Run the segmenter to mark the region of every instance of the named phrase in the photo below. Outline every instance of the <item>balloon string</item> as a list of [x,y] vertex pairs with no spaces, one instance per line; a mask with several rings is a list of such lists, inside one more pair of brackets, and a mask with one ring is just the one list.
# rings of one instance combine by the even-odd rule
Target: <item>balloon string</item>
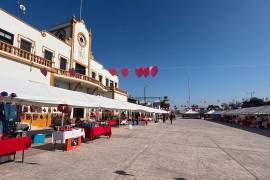
[[[270,64],[247,64],[243,65],[212,65],[194,66],[176,66],[172,66],[166,67],[158,66],[158,69],[161,70],[168,70],[185,69],[212,69],[231,68],[250,68],[265,67],[269,67],[270,65]],[[149,66],[139,66],[135,67],[126,67],[130,70],[134,69],[134,70],[139,67],[151,67]],[[117,70],[121,70],[123,68],[116,68]]]
[[226,68],[224,69],[235,68],[253,68],[262,67],[266,67],[270,66],[270,64],[247,64],[245,65],[214,65],[198,66],[179,66],[165,67],[161,67],[158,69],[162,70],[166,70],[183,69],[219,69]]

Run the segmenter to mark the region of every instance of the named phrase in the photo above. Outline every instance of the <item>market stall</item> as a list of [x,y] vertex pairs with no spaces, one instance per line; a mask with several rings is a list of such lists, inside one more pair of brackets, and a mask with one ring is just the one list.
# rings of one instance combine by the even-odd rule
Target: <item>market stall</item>
[[0,157],[2,157],[12,155],[14,156],[14,159],[12,160],[16,160],[15,159],[16,152],[21,151],[22,151],[22,164],[24,161],[24,151],[29,149],[31,146],[32,141],[30,137],[4,137],[0,138]]
[[81,126],[83,126],[85,133],[85,138],[91,141],[95,139],[97,137],[102,135],[104,136],[108,136],[110,138],[112,136],[112,132],[111,127],[109,124],[98,124],[95,122],[86,122]]
[[52,143],[54,144],[54,148],[55,150],[56,142],[59,141],[64,145],[64,150],[68,151],[73,150],[77,148],[81,145],[82,139],[83,138],[85,138],[85,133],[83,128],[75,128],[67,127],[63,129],[59,129],[58,131],[54,131],[52,134]]
[[267,106],[263,106],[255,107],[244,108],[229,110],[224,111],[220,112],[220,116],[219,120],[222,121],[230,123],[237,124],[241,126],[243,126],[255,128],[261,128],[263,129],[270,128],[270,107],[268,104]]
[[[75,148],[79,145],[81,141],[81,137],[85,136],[91,140],[98,136],[102,135],[111,136],[112,134],[110,125],[104,126],[96,126],[91,128],[75,129],[72,125],[71,109],[80,108],[93,108],[101,110],[116,110],[120,113],[121,112],[135,112],[160,113],[169,113],[165,111],[135,104],[118,100],[111,99],[99,96],[90,95],[85,93],[72,91],[51,86],[44,84],[24,80],[17,82],[11,80],[3,79],[0,85],[5,88],[8,92],[16,92],[17,96],[10,97],[12,96],[3,97],[2,100],[6,102],[11,102],[20,105],[26,105],[30,106],[32,105],[42,107],[50,107],[54,108],[60,105],[65,105],[69,107],[70,112],[61,112],[58,107],[58,111],[63,113],[61,125],[52,133],[54,145],[58,141],[65,145],[65,150],[71,150]],[[118,122],[115,120],[111,121],[111,124],[120,124],[120,116]],[[66,118],[68,123],[64,123],[64,117]],[[70,130],[66,125],[71,126]],[[71,148],[70,144],[75,146]]]
[[208,112],[204,114],[204,119],[216,120],[220,118],[221,116],[221,112],[219,111],[212,110],[208,111]]
[[[5,162],[11,160],[11,156],[13,155],[13,160],[15,160],[15,156],[17,151],[22,151],[22,163],[24,160],[24,151],[30,148],[32,142],[30,137],[27,137],[26,134],[28,127],[19,127],[17,123],[18,123],[18,117],[17,106],[13,104],[4,102],[0,102],[0,163]],[[8,93],[3,93],[2,91],[1,96],[8,96]]]
[[119,124],[119,120],[117,119],[110,119],[109,120],[108,119],[109,125],[113,127],[114,126],[118,126]]
[[185,118],[191,118],[200,119],[201,117],[200,113],[191,109],[187,111],[188,112],[183,113],[182,117]]

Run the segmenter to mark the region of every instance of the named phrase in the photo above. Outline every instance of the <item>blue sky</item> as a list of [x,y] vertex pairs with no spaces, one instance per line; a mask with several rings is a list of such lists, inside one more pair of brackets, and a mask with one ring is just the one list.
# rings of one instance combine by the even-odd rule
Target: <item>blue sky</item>
[[[95,57],[107,67],[115,67],[119,68],[127,66],[132,69],[138,66],[158,65],[161,70],[156,78],[137,78],[133,74],[126,78],[121,78],[120,86],[128,90],[132,96],[143,96],[143,86],[148,84],[147,95],[152,96],[161,96],[168,95],[174,104],[185,104],[188,96],[187,85],[187,79],[190,78],[191,98],[191,103],[199,103],[205,100],[209,103],[217,103],[217,100],[223,101],[240,100],[249,96],[248,92],[255,91],[255,96],[262,97],[269,97],[270,87],[269,75],[270,45],[270,1],[266,0],[175,0],[84,0],[83,9],[83,18],[93,32],[93,49]],[[24,0],[28,11],[23,19],[39,29],[46,29],[51,26],[69,20],[74,13],[79,18],[80,0],[41,0],[37,1],[31,0]],[[0,6],[15,15],[19,15],[17,1],[1,0]]]

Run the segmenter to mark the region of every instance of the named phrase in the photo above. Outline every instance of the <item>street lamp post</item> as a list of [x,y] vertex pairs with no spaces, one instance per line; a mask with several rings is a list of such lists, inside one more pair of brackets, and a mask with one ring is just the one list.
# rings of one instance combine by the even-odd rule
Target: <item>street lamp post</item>
[[146,89],[148,86],[149,85],[145,85],[144,88],[144,103],[146,103]]
[[188,75],[188,80],[187,84],[188,88],[188,106],[190,106],[190,101],[191,97],[190,92],[190,80]]

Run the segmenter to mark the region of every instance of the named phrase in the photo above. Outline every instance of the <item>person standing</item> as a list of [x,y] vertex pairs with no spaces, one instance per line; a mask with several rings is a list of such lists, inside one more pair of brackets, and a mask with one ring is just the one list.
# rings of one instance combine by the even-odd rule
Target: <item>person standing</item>
[[139,115],[138,111],[135,116],[136,124],[137,126],[139,123],[140,113]]

